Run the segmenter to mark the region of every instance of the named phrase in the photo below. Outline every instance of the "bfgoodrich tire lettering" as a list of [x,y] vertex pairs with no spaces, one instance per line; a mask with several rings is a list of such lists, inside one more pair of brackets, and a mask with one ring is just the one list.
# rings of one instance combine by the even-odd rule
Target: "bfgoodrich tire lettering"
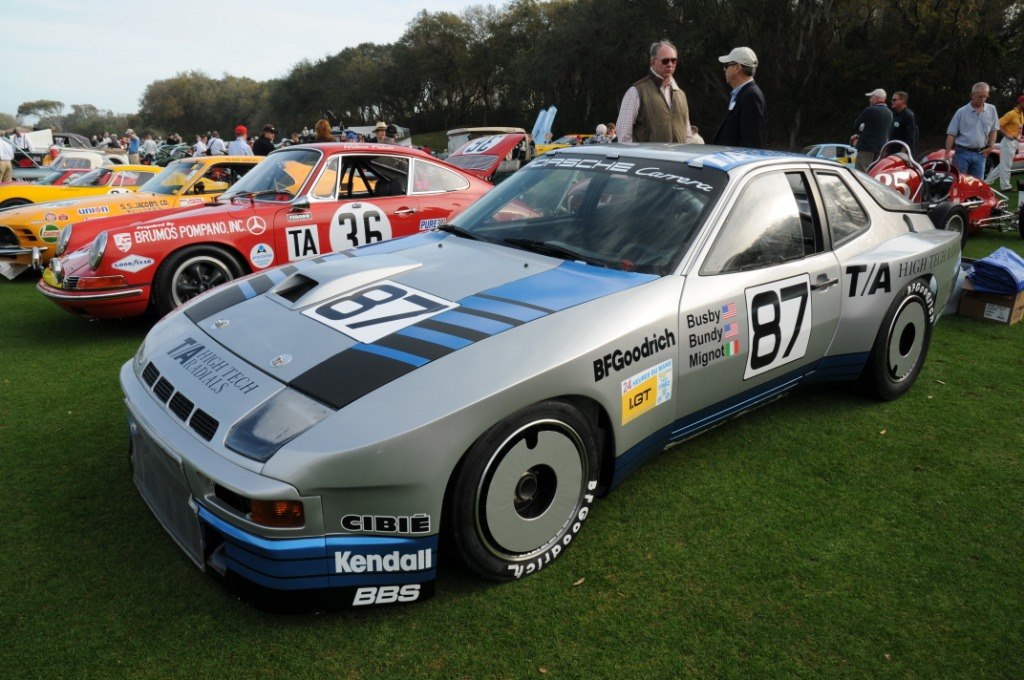
[[577,409],[563,402],[547,401],[530,406],[504,419],[481,436],[470,449],[456,478],[451,511],[453,538],[465,562],[478,573],[493,580],[506,581],[532,574],[547,566],[567,549],[587,518],[597,485],[600,465],[597,443],[591,424]]
[[914,383],[921,370],[928,351],[932,329],[935,319],[935,300],[930,288],[919,279],[909,283],[893,300],[879,329],[867,364],[861,378],[867,391],[882,400],[893,400],[907,392]]
[[160,267],[154,279],[152,297],[154,306],[158,314],[162,316],[203,292],[240,276],[243,272],[242,267],[231,253],[217,246],[195,246],[180,250],[168,257]]

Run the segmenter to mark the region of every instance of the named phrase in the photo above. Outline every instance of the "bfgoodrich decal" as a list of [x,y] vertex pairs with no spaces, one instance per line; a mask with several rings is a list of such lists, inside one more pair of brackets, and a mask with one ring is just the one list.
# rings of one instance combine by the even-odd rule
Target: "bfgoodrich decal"
[[676,337],[672,331],[666,329],[661,333],[656,333],[646,338],[636,346],[625,349],[617,349],[593,361],[595,383],[638,362],[643,358],[649,357],[676,344]]

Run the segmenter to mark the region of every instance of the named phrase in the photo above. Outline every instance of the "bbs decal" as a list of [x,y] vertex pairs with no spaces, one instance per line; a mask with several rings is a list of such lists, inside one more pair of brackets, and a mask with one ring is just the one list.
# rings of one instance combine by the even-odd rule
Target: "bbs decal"
[[385,280],[345,296],[307,310],[303,314],[335,329],[360,342],[369,343],[444,311],[456,308],[458,304],[391,281]]
[[749,319],[748,326],[749,353],[743,379],[748,379],[801,358],[805,355],[812,325],[812,314],[809,296],[810,290],[808,273],[746,289],[745,296]]
[[395,585],[363,587],[357,589],[352,603],[354,607],[359,606],[415,602],[420,596],[420,584],[408,584],[406,585]]
[[371,203],[361,202],[352,202],[341,205],[335,212],[331,220],[329,236],[332,250],[340,250],[390,239],[393,237],[391,225],[387,216],[381,209]]

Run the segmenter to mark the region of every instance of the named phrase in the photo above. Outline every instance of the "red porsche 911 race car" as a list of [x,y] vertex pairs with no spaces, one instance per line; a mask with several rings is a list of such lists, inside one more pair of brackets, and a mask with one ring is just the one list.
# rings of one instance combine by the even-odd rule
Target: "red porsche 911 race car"
[[274,152],[230,189],[217,204],[135,222],[100,233],[90,245],[53,259],[36,289],[70,313],[93,318],[115,318],[138,315],[150,310],[162,315],[204,291],[248,273],[330,252],[417,233],[445,224],[448,219],[491,189],[491,184],[420,151],[397,145],[332,143],[289,146]]

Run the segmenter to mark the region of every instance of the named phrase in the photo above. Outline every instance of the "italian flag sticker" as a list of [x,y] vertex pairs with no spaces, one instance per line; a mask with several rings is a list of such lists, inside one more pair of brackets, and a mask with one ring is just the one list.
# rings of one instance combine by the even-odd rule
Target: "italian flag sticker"
[[732,340],[731,342],[727,343],[723,346],[724,352],[726,356],[733,356],[738,354],[740,350],[740,344],[738,340]]

